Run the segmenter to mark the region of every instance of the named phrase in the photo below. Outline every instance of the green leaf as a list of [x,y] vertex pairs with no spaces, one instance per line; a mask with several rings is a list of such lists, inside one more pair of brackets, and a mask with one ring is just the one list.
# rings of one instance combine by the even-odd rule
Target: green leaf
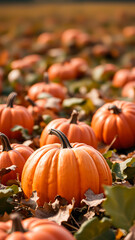
[[111,215],[112,221],[115,227],[127,230],[127,232],[132,225],[133,225],[133,221],[135,220],[135,187],[129,188],[128,188],[124,186],[114,186],[112,187],[108,186],[104,186],[105,192],[107,199],[104,201],[103,206],[110,217]]
[[113,231],[110,229],[111,225],[111,221],[107,218],[104,217],[101,221],[96,217],[93,218],[83,223],[81,227],[80,228],[76,234],[75,232],[75,238],[78,240],[107,240],[105,239],[113,240],[115,239],[115,235]]
[[116,178],[121,180],[128,179],[126,180],[132,179],[135,175],[135,158],[130,158],[126,160],[121,163],[117,163],[113,164],[112,168],[112,172],[116,174]]
[[82,98],[68,98],[70,99],[65,99],[63,102],[63,107],[68,108],[72,107],[76,105],[79,105],[85,103],[86,100]]

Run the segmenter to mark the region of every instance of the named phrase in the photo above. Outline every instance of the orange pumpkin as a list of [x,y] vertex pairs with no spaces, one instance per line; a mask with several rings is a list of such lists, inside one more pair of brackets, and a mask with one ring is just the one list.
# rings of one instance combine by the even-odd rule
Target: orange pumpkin
[[20,125],[25,128],[28,129],[29,134],[31,134],[33,129],[33,126],[34,124],[32,115],[28,112],[27,108],[24,107],[19,105],[14,105],[14,100],[17,94],[18,93],[13,92],[8,96],[7,103],[8,104],[1,104],[0,107],[0,117],[1,121],[0,122],[0,131],[4,133],[10,138],[14,138],[19,139],[21,138],[21,134],[20,131],[18,131],[12,132],[11,129],[16,125]]
[[51,129],[49,133],[59,137],[61,144],[56,143],[46,145],[39,149],[34,152],[27,161],[25,165],[23,170],[21,184],[22,182],[22,188],[26,196],[28,197],[31,195],[32,191],[36,190],[39,198],[38,204],[42,206],[46,202],[53,201],[56,195],[60,195],[65,198],[70,202],[74,196],[77,206],[84,196],[84,194],[89,188],[96,193],[103,192],[102,184],[106,184],[108,185],[112,183],[112,179],[110,169],[104,158],[101,153],[92,147],[88,145],[81,143],[74,143],[70,144],[66,136],[59,130]]
[[2,149],[0,152],[0,169],[9,167],[12,165],[16,165],[16,167],[15,171],[12,171],[3,176],[1,182],[5,185],[7,181],[13,179],[17,179],[17,172],[19,175],[19,179],[21,179],[22,170],[25,163],[28,158],[34,151],[32,148],[25,146],[24,145],[15,143],[10,145],[9,139],[8,138],[5,134],[1,133],[0,132],[0,137],[2,144]]
[[73,58],[68,61],[66,61],[62,63],[56,63],[51,66],[48,70],[48,74],[51,81],[57,80],[62,81],[67,80],[71,80],[76,78],[85,74],[88,68],[88,65],[85,59],[78,57],[77,58]]
[[33,66],[33,64],[37,63],[41,58],[40,55],[32,54],[34,55],[30,55],[26,56],[22,59],[14,60],[11,64],[11,68],[14,69],[20,69],[27,68]]
[[6,222],[0,222],[0,239],[3,240],[32,240],[30,239],[39,240],[75,240],[71,233],[62,226],[60,226],[54,222],[47,220],[47,219],[29,218],[26,219],[21,221],[19,215],[15,213],[9,216],[12,219]]
[[131,81],[133,82],[130,82],[126,84],[125,85],[122,89],[122,92],[121,93],[123,97],[127,97],[132,99],[135,100],[135,81]]
[[42,92],[48,93],[57,98],[60,98],[61,100],[65,99],[67,91],[65,87],[60,85],[61,84],[53,83],[49,82],[50,76],[48,80],[48,75],[46,72],[44,75],[44,82],[40,82],[35,84],[30,87],[28,91],[28,95],[31,99],[35,101],[36,100],[37,100],[39,94],[44,93]]
[[130,69],[132,70],[126,69],[122,69],[118,70],[115,74],[112,82],[113,86],[118,87],[122,87],[127,83],[133,81],[135,81],[135,68]]
[[92,119],[91,125],[93,129],[98,140],[103,142],[107,144],[108,145],[112,142],[115,137],[117,136],[116,140],[115,141],[112,146],[112,147],[117,149],[128,148],[134,146],[135,142],[135,129],[134,125],[135,119],[135,104],[130,102],[122,101],[113,101],[115,102],[105,104],[100,108],[97,110]]
[[56,119],[51,121],[44,129],[41,134],[40,140],[40,144],[41,148],[43,145],[54,143],[58,143],[59,141],[57,137],[56,136],[52,136],[48,134],[48,130],[52,128],[60,130],[66,135],[70,142],[75,142],[84,143],[90,145],[95,148],[97,148],[97,140],[95,136],[94,132],[91,127],[86,124],[86,123],[78,121],[77,119],[78,115],[78,111],[74,110],[71,115],[71,117],[70,119],[62,118]]

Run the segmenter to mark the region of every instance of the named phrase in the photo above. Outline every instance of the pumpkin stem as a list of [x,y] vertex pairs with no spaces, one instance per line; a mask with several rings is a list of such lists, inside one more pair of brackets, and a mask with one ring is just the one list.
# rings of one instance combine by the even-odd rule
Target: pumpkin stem
[[67,148],[72,148],[72,147],[69,142],[69,141],[65,135],[64,133],[59,130],[54,129],[50,129],[49,132],[49,134],[54,135],[55,135],[59,138],[61,145],[62,149]]
[[15,232],[19,231],[20,232],[24,232],[28,231],[23,228],[19,214],[15,213],[13,214],[11,214],[10,217],[12,221],[12,227],[10,232],[12,233]]
[[0,137],[2,144],[2,152],[4,151],[8,151],[7,152],[11,150],[12,150],[8,137],[4,134],[0,132]]
[[46,84],[49,84],[49,79],[48,72],[45,72],[43,75],[43,79]]
[[115,105],[110,105],[109,107],[108,105],[108,110],[109,110],[114,114],[118,114],[122,112],[122,110]]
[[38,106],[37,105],[32,99],[27,96],[25,98],[26,102],[27,100],[34,108],[34,106]]
[[7,99],[7,107],[13,108],[13,106],[14,100],[17,95],[17,93],[15,92],[11,92],[13,93],[10,93]]
[[69,123],[72,124],[77,124],[78,115],[79,113],[75,110],[74,109],[69,120]]

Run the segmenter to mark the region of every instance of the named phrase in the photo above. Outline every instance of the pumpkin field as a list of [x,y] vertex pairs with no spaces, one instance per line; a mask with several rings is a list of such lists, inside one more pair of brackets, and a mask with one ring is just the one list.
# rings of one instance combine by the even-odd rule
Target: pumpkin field
[[0,151],[0,240],[125,240],[135,240],[135,10],[135,4],[127,3],[123,4],[115,3],[84,3],[36,4],[0,4]]

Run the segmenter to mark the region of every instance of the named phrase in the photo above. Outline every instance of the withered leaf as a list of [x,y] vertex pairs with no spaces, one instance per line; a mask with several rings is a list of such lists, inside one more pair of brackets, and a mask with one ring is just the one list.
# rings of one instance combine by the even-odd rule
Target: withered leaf
[[101,204],[104,200],[105,199],[103,193],[99,194],[95,194],[91,189],[88,189],[86,193],[85,192],[86,199],[82,199],[82,201],[80,202],[82,202],[89,206],[90,207],[95,207]]
[[16,171],[15,170],[17,166],[16,165],[12,165],[9,167],[0,169],[0,177],[1,177],[8,173],[12,171]]
[[31,208],[32,209],[36,209],[38,205],[37,202],[39,198],[37,195],[37,193],[38,192],[34,191],[33,190],[32,195],[29,199],[23,199],[21,200],[21,204],[25,205]]

